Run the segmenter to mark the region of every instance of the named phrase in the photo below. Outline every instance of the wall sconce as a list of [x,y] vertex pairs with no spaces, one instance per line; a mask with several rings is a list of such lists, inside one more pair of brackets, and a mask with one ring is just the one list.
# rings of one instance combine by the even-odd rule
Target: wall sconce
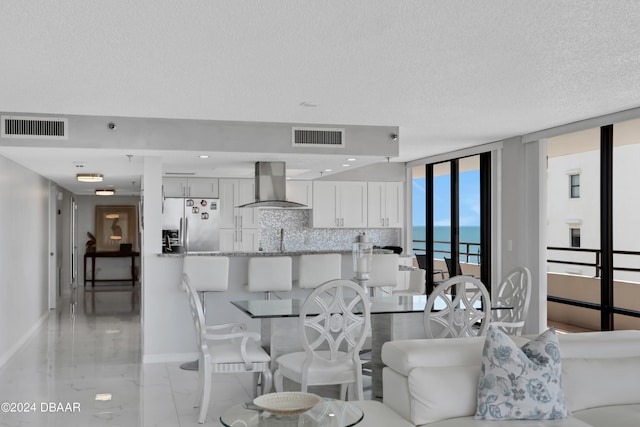
[[95,195],[102,196],[112,196],[115,194],[115,190],[113,189],[96,189],[95,191]]
[[81,173],[76,175],[76,177],[77,181],[82,182],[90,182],[88,183],[102,182],[103,180],[103,175],[101,174],[100,174]]

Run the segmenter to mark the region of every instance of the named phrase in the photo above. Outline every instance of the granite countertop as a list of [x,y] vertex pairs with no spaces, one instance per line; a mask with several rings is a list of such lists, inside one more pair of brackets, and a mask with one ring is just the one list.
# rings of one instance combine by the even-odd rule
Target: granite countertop
[[[317,250],[295,251],[273,252],[262,251],[254,252],[202,252],[188,253],[192,256],[215,256],[244,257],[248,256],[252,257],[263,256],[295,256],[313,254],[319,254],[338,253],[344,255],[348,255],[352,253],[352,250],[348,250]],[[167,253],[157,254],[161,257],[183,257],[187,254],[183,252],[177,253]],[[373,251],[376,253],[393,253],[389,250],[382,250],[378,249]]]

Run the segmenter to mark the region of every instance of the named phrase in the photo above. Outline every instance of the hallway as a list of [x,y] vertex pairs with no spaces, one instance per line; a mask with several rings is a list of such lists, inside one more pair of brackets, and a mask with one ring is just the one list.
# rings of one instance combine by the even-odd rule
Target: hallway
[[[79,426],[198,426],[194,405],[197,389],[197,372],[180,370],[179,363],[142,364],[139,289],[128,286],[96,286],[96,291],[79,287],[74,290],[67,290],[57,310],[51,311],[48,318],[34,335],[0,370],[0,426]],[[207,425],[218,425],[219,414],[231,404],[251,400],[247,389],[252,376],[219,375],[215,378]],[[7,407],[4,402],[16,404]]]

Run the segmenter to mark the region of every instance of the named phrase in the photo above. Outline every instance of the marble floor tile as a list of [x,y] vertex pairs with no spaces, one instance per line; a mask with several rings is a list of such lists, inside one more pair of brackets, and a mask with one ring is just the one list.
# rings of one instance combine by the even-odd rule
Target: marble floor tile
[[[67,289],[58,309],[52,312],[40,328],[0,370],[0,402],[14,402],[22,404],[20,412],[0,413],[0,427],[58,427],[115,426],[174,427],[199,426],[197,402],[198,380],[197,372],[180,369],[181,363],[142,364],[139,292],[138,288],[122,287],[111,290],[102,290],[97,288],[86,291],[83,287]],[[232,405],[252,400],[251,393],[253,381],[253,374],[215,374],[212,379],[212,395],[204,425],[217,426],[222,413]],[[370,380],[365,376],[365,396],[370,393]],[[24,403],[29,404],[29,413],[24,410]]]

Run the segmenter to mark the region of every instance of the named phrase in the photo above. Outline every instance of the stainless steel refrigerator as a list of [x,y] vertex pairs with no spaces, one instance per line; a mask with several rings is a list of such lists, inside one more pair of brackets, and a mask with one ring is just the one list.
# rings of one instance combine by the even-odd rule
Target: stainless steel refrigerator
[[186,253],[220,251],[220,238],[219,234],[220,222],[220,199],[184,198],[166,198],[163,202],[163,220],[162,224],[163,234],[163,252],[171,253],[184,252]]

